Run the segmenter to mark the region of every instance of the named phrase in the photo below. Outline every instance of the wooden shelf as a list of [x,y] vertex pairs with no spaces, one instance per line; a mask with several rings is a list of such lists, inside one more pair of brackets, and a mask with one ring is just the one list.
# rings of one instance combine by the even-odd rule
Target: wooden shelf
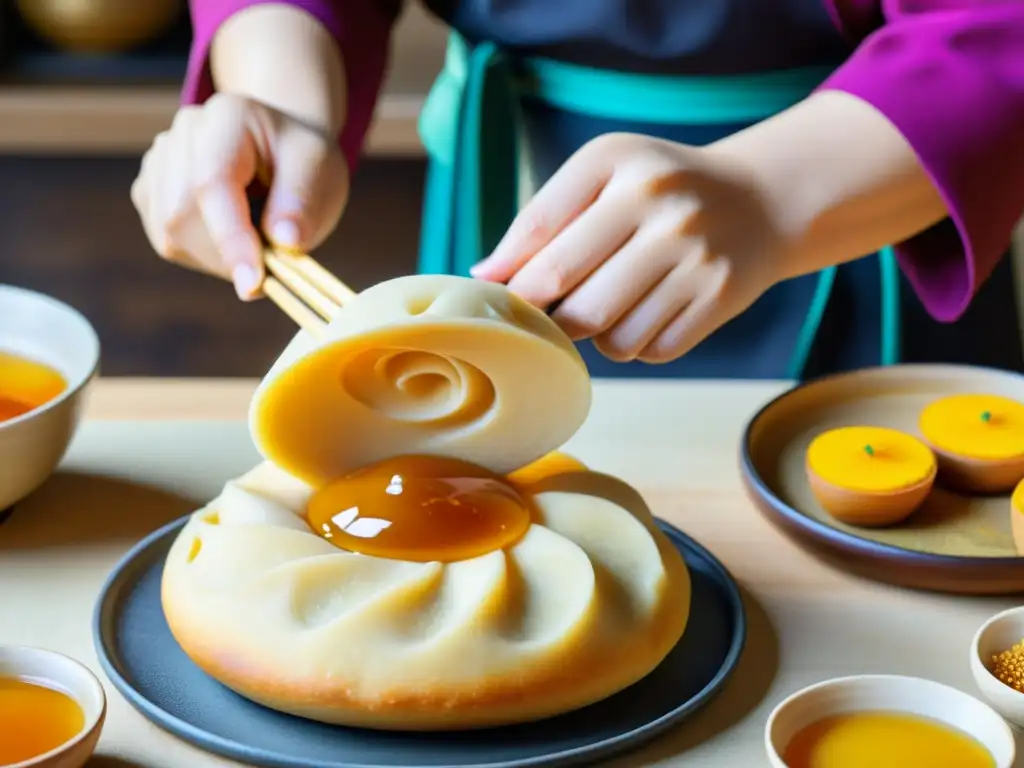
[[[155,135],[169,127],[179,102],[179,85],[158,85],[50,84],[38,81],[0,82],[0,154],[93,155],[138,155],[150,146]],[[418,5],[410,3],[397,24],[391,42],[391,66],[374,124],[367,138],[366,152],[378,156],[422,156],[416,123],[425,96],[443,63],[448,29]]]
[[[150,145],[155,135],[169,126],[178,105],[179,91],[177,87],[162,86],[142,87],[69,86],[2,86],[0,90],[0,154],[58,154],[62,155],[103,154],[140,154]],[[379,106],[376,119],[367,141],[367,153],[380,156],[417,156],[423,153],[417,134],[416,123],[423,100],[421,96],[386,95]]]

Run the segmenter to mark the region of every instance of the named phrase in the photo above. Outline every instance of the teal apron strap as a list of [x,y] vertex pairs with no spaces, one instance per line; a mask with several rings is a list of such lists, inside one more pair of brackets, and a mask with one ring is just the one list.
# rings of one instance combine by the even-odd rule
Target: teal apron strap
[[798,103],[833,73],[833,68],[810,67],[746,75],[722,76],[686,76],[622,72],[597,69],[541,58],[532,58],[522,63],[524,72],[520,82],[520,91],[556,108],[600,118],[646,123],[680,125],[719,125],[753,122],[768,118]]
[[799,380],[802,378],[828,304],[830,299],[837,272],[837,267],[829,267],[819,272],[818,283],[804,322],[798,335],[796,344],[787,369],[787,378]]
[[891,246],[887,246],[879,252],[878,256],[881,273],[882,332],[881,347],[881,364],[885,366],[897,364],[901,359],[901,327],[900,270],[894,250]]
[[420,273],[441,273],[469,276],[469,270],[495,247],[518,210],[518,103],[512,84],[512,72],[506,56],[493,43],[482,43],[471,50],[455,35],[449,42],[445,70],[436,82],[420,116],[420,132],[429,155],[419,261]]
[[[900,271],[893,247],[885,246],[877,255],[881,276],[881,365],[887,366],[899,363],[901,358],[901,330]],[[787,377],[798,380],[802,377],[827,306],[837,271],[834,266],[819,272],[819,281],[804,323],[799,334],[795,350],[787,370]]]
[[454,50],[455,42],[462,42],[453,37],[449,42],[445,65],[435,82],[422,108],[419,119],[419,133],[424,144],[428,161],[422,213],[418,270],[422,274],[451,274],[453,265],[453,229],[455,176],[460,127],[462,123],[463,97],[467,75],[467,57],[464,44],[461,51]]
[[[420,272],[469,275],[469,268],[493,249],[518,210],[518,97],[526,95],[562,109],[598,117],[652,123],[705,125],[750,122],[768,118],[804,99],[832,70],[818,67],[742,76],[683,77],[606,71],[545,59],[520,60],[514,73],[506,56],[490,42],[471,47],[454,32],[449,39],[445,67],[426,100],[420,119],[420,133],[429,156],[419,259]],[[882,365],[897,363],[900,357],[899,270],[891,248],[878,253],[882,279]],[[832,292],[837,272],[834,267],[820,271],[818,284],[787,371],[792,379],[802,378]]]

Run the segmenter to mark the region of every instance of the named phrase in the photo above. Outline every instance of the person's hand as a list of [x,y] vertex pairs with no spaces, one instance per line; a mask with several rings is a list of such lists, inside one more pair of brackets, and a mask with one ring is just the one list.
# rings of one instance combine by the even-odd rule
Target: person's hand
[[636,135],[610,134],[591,141],[570,158],[520,213],[494,252],[472,270],[476,278],[507,283],[511,291],[544,310],[561,301],[551,316],[574,339],[593,338],[598,349],[611,360],[657,363],[676,359],[750,305],[779,279],[783,239],[753,184],[736,162],[707,150]]
[[131,197],[152,246],[163,259],[232,281],[241,299],[257,298],[263,277],[261,237],[253,223],[247,191],[252,182],[270,179],[261,229],[275,246],[285,249],[310,250],[324,240],[336,225],[348,197],[348,167],[334,139],[256,101],[228,94],[216,94],[203,105],[181,108],[169,131],[160,134],[142,160],[140,172],[132,187]]

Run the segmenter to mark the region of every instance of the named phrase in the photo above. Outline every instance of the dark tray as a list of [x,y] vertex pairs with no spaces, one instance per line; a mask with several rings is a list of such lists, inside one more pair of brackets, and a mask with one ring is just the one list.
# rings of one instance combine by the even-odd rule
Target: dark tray
[[128,553],[103,586],[94,616],[94,637],[100,663],[112,683],[142,714],[162,728],[203,749],[247,764],[275,768],[414,768],[436,766],[451,768],[516,768],[587,764],[639,746],[693,715],[720,690],[737,664],[745,640],[746,618],[737,585],[721,563],[703,547],[678,530],[660,521],[660,525],[683,555],[690,570],[693,587],[691,613],[684,637],[661,665],[645,679],[602,702],[556,718],[520,726],[455,733],[400,733],[371,731],[325,725],[272,711],[233,693],[199,670],[180,649],[170,632],[161,607],[160,584],[166,552],[186,520],[179,520],[153,533]]

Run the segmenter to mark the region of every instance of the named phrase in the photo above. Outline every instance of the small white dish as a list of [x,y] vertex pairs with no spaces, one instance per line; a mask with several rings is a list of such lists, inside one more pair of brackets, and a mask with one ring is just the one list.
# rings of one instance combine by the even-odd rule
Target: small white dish
[[988,619],[977,631],[971,644],[969,664],[975,681],[985,698],[1002,716],[1015,725],[1024,728],[1024,695],[998,680],[988,669],[992,657],[1020,642],[1024,637],[1024,606],[1000,612]]
[[772,768],[788,768],[782,759],[782,754],[793,737],[804,728],[826,717],[860,711],[882,711],[915,715],[931,719],[955,728],[972,737],[989,750],[995,761],[995,768],[1012,768],[1015,760],[1015,739],[1012,731],[998,713],[981,701],[957,689],[927,679],[890,675],[864,675],[834,679],[805,688],[782,701],[769,716],[765,731],[765,746]]
[[87,667],[65,655],[44,649],[24,646],[0,646],[0,677],[19,678],[55,689],[71,697],[81,707],[84,717],[84,728],[73,738],[52,750],[36,757],[5,767],[10,768],[82,768],[94,753],[105,720],[106,710],[106,697],[100,681]]
[[94,328],[82,314],[60,301],[36,292],[0,284],[0,351],[25,357],[54,368],[64,377],[67,387],[58,397],[19,417],[0,422],[0,512],[27,496],[46,480],[61,461],[79,425],[83,395],[99,369],[100,344]]

